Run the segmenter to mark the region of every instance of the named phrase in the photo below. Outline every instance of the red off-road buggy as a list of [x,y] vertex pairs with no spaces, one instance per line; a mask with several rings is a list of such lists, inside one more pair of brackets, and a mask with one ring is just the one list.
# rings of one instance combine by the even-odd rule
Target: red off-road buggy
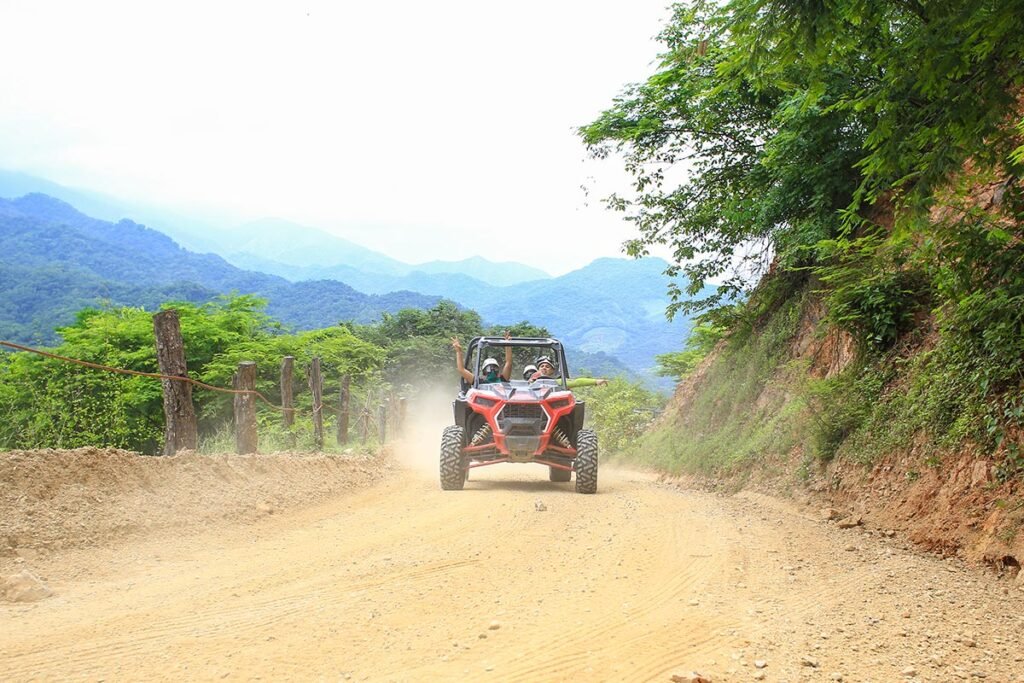
[[[473,372],[474,382],[462,381],[461,391],[454,403],[454,425],[445,428],[442,437],[440,459],[440,481],[443,490],[462,490],[471,469],[501,463],[534,463],[547,466],[551,482],[568,482],[576,474],[575,488],[577,492],[591,494],[597,491],[598,445],[596,432],[583,428],[585,406],[567,387],[568,372],[564,350],[560,342],[551,338],[523,338],[477,337],[467,347],[464,366]],[[515,355],[532,363],[534,357],[547,356],[557,361],[558,378],[530,380],[516,379],[517,363],[513,365],[512,381],[487,383],[481,378],[481,365],[487,353],[502,359],[506,347],[512,347]]]

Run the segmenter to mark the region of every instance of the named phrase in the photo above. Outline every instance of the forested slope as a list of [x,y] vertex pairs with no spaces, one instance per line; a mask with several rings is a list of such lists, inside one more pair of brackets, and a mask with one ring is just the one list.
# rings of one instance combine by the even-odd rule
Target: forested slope
[[[528,319],[549,329],[582,355],[577,365],[601,374],[635,373],[654,383],[655,356],[672,348],[684,339],[691,325],[684,315],[671,322],[665,321],[664,260],[600,259],[567,275],[506,286],[489,285],[466,275],[445,273],[384,275],[343,266],[323,270],[344,278],[290,281],[280,276],[237,268],[215,254],[198,254],[184,249],[164,234],[126,219],[113,223],[88,217],[69,205],[46,195],[32,194],[13,200],[0,200],[0,280],[7,286],[0,294],[0,336],[14,341],[53,343],[55,328],[72,322],[75,312],[85,307],[131,305],[151,308],[170,299],[199,303],[228,293],[256,294],[268,300],[267,313],[295,329],[316,329],[347,320],[367,322],[408,307],[429,308],[443,297],[480,312],[486,320],[512,323]],[[282,232],[275,243],[287,242],[289,236]],[[335,254],[348,243],[330,245]],[[296,239],[312,240],[315,230]]]
[[1015,569],[1024,553],[1022,482],[1024,478],[1024,128],[1024,2],[967,0],[939,5],[895,2],[808,4],[740,0],[723,5],[699,2],[680,7],[662,37],[666,50],[656,74],[626,90],[610,109],[580,132],[596,156],[623,155],[635,184],[612,199],[639,227],[634,252],[662,242],[674,247],[680,294],[716,282],[716,293],[700,302],[676,301],[677,310],[699,312],[706,344],[675,355],[681,381],[672,407],[634,454],[672,470],[722,477],[736,485],[751,477],[814,489],[936,548],[967,553]]
[[292,283],[280,277],[238,269],[214,254],[199,254],[183,249],[165,235],[128,220],[113,223],[90,218],[63,202],[44,195],[32,194],[13,200],[0,199],[0,280],[5,286],[0,297],[0,337],[15,341],[53,343],[56,327],[73,322],[75,312],[86,307],[130,305],[152,307],[169,300],[202,302],[226,293],[257,294],[269,299],[268,312],[288,325],[301,329],[327,326],[343,320],[370,322],[384,312],[395,312],[407,307],[431,307],[439,298],[410,292],[365,295],[336,280]]

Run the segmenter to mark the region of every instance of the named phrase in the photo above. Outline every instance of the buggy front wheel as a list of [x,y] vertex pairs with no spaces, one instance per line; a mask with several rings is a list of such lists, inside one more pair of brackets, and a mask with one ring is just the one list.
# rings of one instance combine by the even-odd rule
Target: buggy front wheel
[[598,441],[596,433],[589,429],[580,429],[577,438],[577,453],[574,463],[574,469],[576,473],[576,480],[575,489],[577,493],[592,494],[597,492],[598,462]]
[[463,426],[453,425],[445,428],[442,436],[440,456],[440,481],[442,490],[462,490],[467,476],[467,470],[465,460],[463,456],[464,432]]

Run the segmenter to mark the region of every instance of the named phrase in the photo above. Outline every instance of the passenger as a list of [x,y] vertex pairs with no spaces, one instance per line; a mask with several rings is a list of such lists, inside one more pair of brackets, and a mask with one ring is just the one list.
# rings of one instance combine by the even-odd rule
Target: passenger
[[557,377],[554,364],[550,358],[546,356],[542,356],[536,359],[535,363],[537,370],[531,377],[529,381],[535,381],[541,379],[557,379]]
[[[511,346],[505,346],[505,363],[500,372],[497,360],[493,358],[485,359],[481,368],[480,383],[495,383],[501,381],[509,381],[512,367],[512,350]],[[462,347],[457,337],[452,337],[451,344],[455,351],[456,366],[459,373],[464,380],[469,383],[473,383],[473,374],[463,364],[463,356]],[[503,338],[507,340],[511,338],[510,332],[506,331]]]
[[[539,379],[557,379],[559,376],[556,372],[555,366],[551,359],[545,355],[536,360],[537,372],[530,377],[530,381],[535,381]],[[567,380],[566,384],[569,389],[591,386],[599,386],[608,384],[608,380],[603,378],[594,378],[580,377]]]
[[538,371],[536,365],[529,364],[524,367],[523,376],[524,380],[531,381],[532,376]]

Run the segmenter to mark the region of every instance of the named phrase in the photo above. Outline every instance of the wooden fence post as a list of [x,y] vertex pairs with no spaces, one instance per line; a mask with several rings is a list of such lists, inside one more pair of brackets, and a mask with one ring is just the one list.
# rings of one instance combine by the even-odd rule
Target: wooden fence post
[[286,441],[288,449],[294,449],[296,445],[296,438],[294,433],[291,429],[294,423],[295,416],[294,403],[294,384],[293,380],[294,362],[294,356],[285,356],[282,360],[280,376],[280,383],[282,406],[282,425],[286,433]]
[[[177,451],[186,449],[195,450],[198,442],[196,417],[192,400],[192,386],[189,382],[161,379],[165,419],[165,434],[164,455],[175,455]],[[177,310],[170,309],[153,315],[153,320],[159,371],[162,375],[182,377],[187,377],[187,369]]]
[[[238,454],[247,454],[256,453],[258,445],[258,437],[255,406],[256,398],[254,394],[235,394],[233,403],[235,420],[236,444],[236,450]],[[244,361],[239,363],[237,372],[234,379],[234,388],[238,390],[255,391],[256,377],[256,363],[251,361]]]
[[341,379],[341,383],[339,393],[339,408],[337,428],[337,441],[338,445],[345,445],[348,441],[349,417],[350,375],[344,375]]
[[387,431],[387,418],[388,416],[386,404],[381,404],[378,406],[379,430],[379,442],[381,446],[385,443]]
[[323,387],[321,369],[321,362],[319,357],[313,357],[309,371],[309,385],[312,393],[313,401],[313,408],[314,443],[316,451],[322,451],[324,442],[322,400],[322,391]]
[[396,431],[400,434],[404,434],[405,422],[406,419],[407,401],[406,397],[398,397],[398,407]]
[[294,393],[293,378],[294,356],[285,356],[282,360],[280,379],[282,406],[283,411],[282,416],[282,423],[285,428],[291,427],[294,423]]
[[360,416],[360,437],[361,443],[365,443],[368,437],[369,421],[369,411],[364,408]]

